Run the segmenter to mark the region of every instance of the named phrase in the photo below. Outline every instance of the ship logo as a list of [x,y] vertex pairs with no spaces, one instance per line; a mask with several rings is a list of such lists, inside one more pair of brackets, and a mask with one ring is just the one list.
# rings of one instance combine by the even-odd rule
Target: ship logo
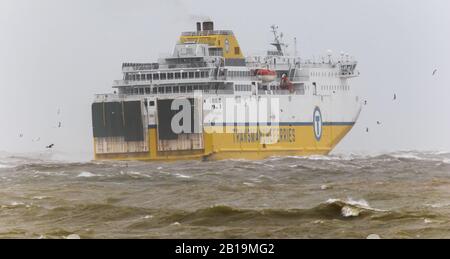
[[314,133],[317,141],[320,141],[322,137],[323,127],[323,122],[322,115],[321,111],[319,107],[316,107],[314,112],[313,119]]

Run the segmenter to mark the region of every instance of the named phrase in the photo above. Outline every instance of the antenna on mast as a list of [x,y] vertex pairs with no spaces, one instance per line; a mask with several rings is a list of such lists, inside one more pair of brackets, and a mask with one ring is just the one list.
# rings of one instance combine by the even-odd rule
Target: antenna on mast
[[270,44],[276,47],[278,52],[281,55],[279,56],[284,56],[284,52],[283,48],[287,47],[287,45],[283,43],[283,37],[284,37],[283,33],[279,34],[278,31],[279,26],[273,25],[272,24],[271,28],[274,35],[274,42]]
[[297,58],[298,56],[298,50],[297,41],[297,37],[295,37],[294,40],[294,57]]

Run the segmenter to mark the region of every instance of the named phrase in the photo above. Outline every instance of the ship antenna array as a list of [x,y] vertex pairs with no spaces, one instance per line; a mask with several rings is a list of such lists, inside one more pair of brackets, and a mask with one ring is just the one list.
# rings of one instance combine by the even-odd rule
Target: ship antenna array
[[295,37],[294,40],[294,57],[297,58],[298,56],[298,48],[297,41],[297,37]]
[[287,48],[286,47],[288,46],[284,43],[283,42],[283,37],[284,37],[283,33],[278,34],[278,29],[279,27],[275,25],[272,25],[271,28],[274,35],[274,43],[270,44],[276,47],[278,51],[281,55],[284,55],[284,52],[283,47]]

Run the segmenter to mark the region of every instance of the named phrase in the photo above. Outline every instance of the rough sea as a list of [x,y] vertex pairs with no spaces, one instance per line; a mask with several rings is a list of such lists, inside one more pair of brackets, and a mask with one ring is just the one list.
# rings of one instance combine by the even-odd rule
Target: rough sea
[[272,158],[262,161],[239,161],[156,163],[130,162],[66,162],[46,156],[0,154],[0,238],[60,239],[75,235],[84,239],[97,238],[185,238],[189,239],[208,238],[261,238],[265,239],[284,238],[350,238],[365,239],[370,235],[385,238],[450,238],[450,153],[438,152],[400,152],[390,154],[371,156],[356,155]]

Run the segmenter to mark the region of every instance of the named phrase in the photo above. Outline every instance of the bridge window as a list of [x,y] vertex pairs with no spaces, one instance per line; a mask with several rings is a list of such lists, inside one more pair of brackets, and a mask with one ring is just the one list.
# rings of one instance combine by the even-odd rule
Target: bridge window
[[150,94],[151,93],[151,89],[148,87],[149,88],[145,88],[145,92],[146,94]]
[[180,72],[176,72],[175,75],[175,79],[181,79],[181,73]]
[[186,86],[181,86],[180,89],[181,94],[182,93],[186,93]]
[[173,89],[173,93],[179,93],[180,91],[179,87],[177,86],[176,85]]
[[189,78],[191,79],[195,78],[195,76],[194,72],[189,72]]
[[155,73],[154,75],[153,73],[153,80],[159,80],[159,74]]
[[172,93],[172,87],[166,87],[166,92],[167,94]]
[[182,79],[187,79],[188,77],[188,73],[187,72],[183,72],[182,75]]
[[200,78],[200,72],[196,71],[198,72],[195,72],[195,78]]
[[167,74],[166,73],[162,73],[160,76],[161,81],[162,80],[166,80],[167,78]]
[[139,90],[139,94],[143,95],[144,93],[144,88],[140,88]]
[[174,78],[174,74],[172,73],[168,73],[167,76],[168,80],[173,80]]
[[164,94],[165,92],[165,91],[164,87],[158,87],[158,93],[160,94]]

